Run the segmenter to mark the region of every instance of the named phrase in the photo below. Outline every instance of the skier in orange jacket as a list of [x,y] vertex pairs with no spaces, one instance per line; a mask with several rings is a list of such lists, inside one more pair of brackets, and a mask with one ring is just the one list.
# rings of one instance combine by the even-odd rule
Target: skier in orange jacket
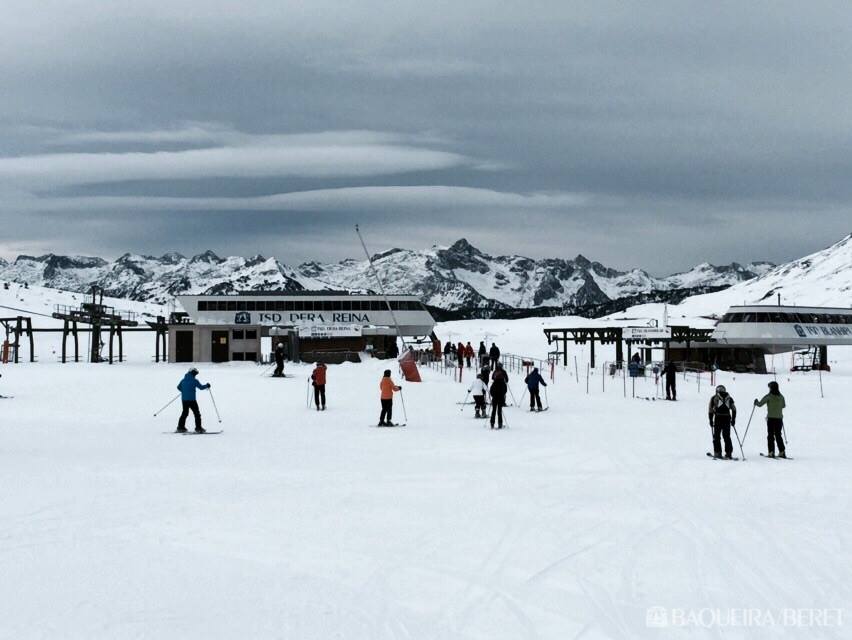
[[381,405],[382,409],[378,426],[393,426],[392,419],[393,397],[393,393],[401,390],[401,386],[396,385],[391,378],[391,370],[385,370],[384,375],[380,382],[381,398]]

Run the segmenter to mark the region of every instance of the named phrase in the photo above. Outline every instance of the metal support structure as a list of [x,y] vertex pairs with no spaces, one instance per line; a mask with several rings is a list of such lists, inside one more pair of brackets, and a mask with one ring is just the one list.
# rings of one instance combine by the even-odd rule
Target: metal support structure
[[404,350],[406,346],[406,343],[404,338],[401,333],[400,327],[395,314],[387,297],[383,280],[382,280],[374,266],[372,258],[367,248],[364,240],[362,236],[358,225],[356,223],[355,229],[368,261],[372,273],[379,285],[380,293],[384,299],[388,309],[392,317],[397,331],[397,335],[402,341]]

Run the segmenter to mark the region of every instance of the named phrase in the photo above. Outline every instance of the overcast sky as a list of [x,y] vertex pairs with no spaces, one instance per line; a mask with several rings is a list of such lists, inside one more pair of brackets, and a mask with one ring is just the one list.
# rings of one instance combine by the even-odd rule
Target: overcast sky
[[274,255],[286,263],[360,256],[353,225],[360,222],[373,252],[395,246],[422,248],[466,238],[486,252],[572,258],[577,252],[615,267],[641,267],[662,275],[704,261],[788,260],[822,247],[852,231],[852,5],[840,2],[495,2],[378,2],[169,0],[165,2],[4,0],[0,31],[0,256],[53,252],[115,257],[127,251]]

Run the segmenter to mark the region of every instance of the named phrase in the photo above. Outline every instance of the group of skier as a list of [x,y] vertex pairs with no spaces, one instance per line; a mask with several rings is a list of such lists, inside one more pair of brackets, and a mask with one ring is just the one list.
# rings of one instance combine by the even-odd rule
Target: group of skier
[[[491,364],[483,366],[468,390],[468,395],[472,397],[474,402],[475,418],[488,418],[486,398],[490,396],[491,403],[490,428],[503,429],[504,423],[503,408],[507,406],[506,399],[509,392],[509,376],[498,359]],[[548,386],[536,367],[523,379],[530,396],[530,411],[543,411],[540,395],[540,386]]]
[[[712,457],[717,458],[733,459],[733,444],[730,433],[732,428],[736,431],[737,408],[734,401],[724,385],[718,385],[710,401],[708,409],[708,417],[713,436],[713,450]],[[772,458],[776,457],[775,449],[777,444],[778,452],[777,457],[786,458],[786,449],[783,431],[783,411],[786,406],[785,398],[781,393],[777,381],[768,382],[769,392],[760,399],[754,399],[753,406],[758,407],[767,406],[767,457]],[[722,444],[724,440],[724,456],[722,450]],[[739,441],[741,448],[743,441]]]
[[[489,353],[488,358],[467,391],[473,399],[476,418],[489,418],[486,399],[491,397],[490,427],[502,430],[505,424],[503,410],[507,405],[507,394],[511,393],[509,387],[509,376],[499,360],[499,351],[495,343]],[[737,406],[724,385],[718,385],[708,405],[708,419],[712,434],[713,449],[712,458],[735,459],[731,428],[736,432]],[[754,407],[767,406],[767,457],[775,457],[786,458],[783,418],[786,403],[777,382],[769,382],[769,391],[763,398],[754,400]],[[182,402],[182,411],[178,420],[177,433],[187,433],[186,423],[189,413],[193,414],[196,433],[205,433],[196,396],[197,390],[209,390],[211,383],[202,384],[197,378],[199,371],[193,366],[177,385]],[[381,409],[378,426],[395,426],[392,421],[394,393],[402,390],[392,379],[390,370],[385,370],[379,385]],[[326,410],[326,364],[318,362],[310,375],[316,411]],[[538,368],[533,368],[524,379],[530,401],[530,412],[544,411],[540,395],[540,387],[548,387]],[[668,361],[662,370],[666,380],[666,399],[676,400],[675,365]],[[272,376],[283,376],[283,344],[279,343],[275,353],[276,369]],[[470,343],[466,346],[459,344],[461,353],[466,354]],[[480,352],[484,351],[484,343],[480,343]]]
[[[473,368],[474,358],[478,359],[479,367],[483,367],[488,363],[493,370],[500,357],[500,350],[494,342],[490,349],[486,348],[485,341],[480,341],[478,349],[475,352],[470,340],[466,344],[460,341],[456,344],[448,342],[444,345],[442,354],[445,361],[448,366],[452,365],[460,367]],[[440,345],[438,342],[436,349],[440,350]],[[436,352],[436,356],[440,356],[441,353]]]

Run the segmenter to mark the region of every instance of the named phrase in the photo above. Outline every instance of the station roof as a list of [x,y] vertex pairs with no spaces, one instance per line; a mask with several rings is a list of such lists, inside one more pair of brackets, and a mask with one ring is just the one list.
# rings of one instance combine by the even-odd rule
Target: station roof
[[[377,293],[357,292],[326,290],[288,290],[266,291],[241,291],[234,294],[230,293],[181,294],[176,297],[197,298],[227,298],[250,297],[309,297],[313,298],[322,297],[361,297],[380,298],[384,296]],[[412,294],[387,294],[387,298],[417,298]]]

